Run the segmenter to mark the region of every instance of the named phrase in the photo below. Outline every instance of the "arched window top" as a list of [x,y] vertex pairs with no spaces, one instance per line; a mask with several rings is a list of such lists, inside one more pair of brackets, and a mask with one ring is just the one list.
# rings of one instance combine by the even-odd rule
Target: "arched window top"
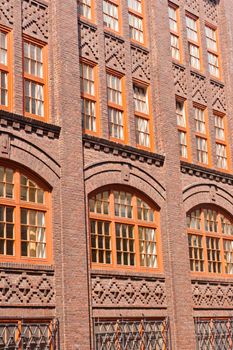
[[127,188],[112,187],[101,191],[90,196],[89,201],[90,235],[91,233],[92,266],[99,265],[108,267],[121,268],[123,267],[141,269],[139,268],[159,268],[158,258],[159,224],[159,214],[155,207],[151,205],[148,200],[136,192],[131,191]]
[[189,254],[191,271],[196,272],[204,272],[212,274],[233,274],[233,218],[223,210],[215,206],[199,206],[190,211],[187,215],[187,224],[189,247]]
[[0,261],[6,261],[21,262],[23,261],[47,263],[50,256],[49,240],[47,232],[49,219],[48,215],[49,211],[49,193],[41,183],[40,179],[37,180],[34,175],[29,175],[17,168],[12,168],[5,165],[0,165]]

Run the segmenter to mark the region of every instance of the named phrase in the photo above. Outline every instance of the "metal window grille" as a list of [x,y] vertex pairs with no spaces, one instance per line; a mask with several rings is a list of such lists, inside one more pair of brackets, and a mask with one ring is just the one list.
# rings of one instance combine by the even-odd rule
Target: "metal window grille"
[[195,319],[196,344],[196,350],[229,350],[233,349],[233,318],[228,319],[210,319],[206,320],[200,319]]
[[104,321],[99,319],[94,319],[94,328],[95,350],[170,350],[169,323],[167,318],[162,320],[150,320],[146,319],[138,320],[108,320]]
[[26,320],[14,321],[5,322],[0,320],[0,350],[59,350],[59,327],[58,320],[54,320],[50,322],[30,322]]

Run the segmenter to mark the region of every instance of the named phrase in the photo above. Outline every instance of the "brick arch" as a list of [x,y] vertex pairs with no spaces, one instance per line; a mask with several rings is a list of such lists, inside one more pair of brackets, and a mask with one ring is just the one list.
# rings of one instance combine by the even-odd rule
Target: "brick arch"
[[187,212],[197,205],[205,204],[209,204],[218,206],[227,211],[232,215],[233,211],[233,193],[231,193],[224,188],[216,184],[210,183],[212,182],[207,183],[203,183],[199,182],[201,183],[196,183],[186,187],[183,192],[183,199],[186,213]]
[[135,188],[149,198],[160,208],[164,205],[166,196],[165,189],[152,175],[141,168],[131,164],[127,162],[104,161],[104,162],[93,164],[84,169],[84,176],[86,189],[86,193],[89,194],[99,188],[103,187],[107,185],[119,185],[128,186],[132,188]]
[[59,165],[49,154],[39,147],[32,143],[24,139],[5,133],[1,133],[0,155],[0,159],[17,164],[19,167],[24,168],[28,170],[41,178],[50,187],[54,187],[56,183],[60,177],[60,169]]

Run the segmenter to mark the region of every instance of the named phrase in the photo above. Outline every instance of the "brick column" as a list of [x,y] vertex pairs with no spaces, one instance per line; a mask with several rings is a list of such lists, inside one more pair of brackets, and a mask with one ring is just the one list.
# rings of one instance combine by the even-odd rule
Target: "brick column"
[[17,0],[13,0],[13,16],[14,20],[13,31],[13,41],[12,39],[13,53],[12,61],[13,67],[13,87],[12,85],[13,93],[13,112],[19,114],[23,114],[23,68],[22,64],[23,60],[22,54],[23,56],[22,30],[22,2]]
[[183,207],[182,186],[180,171],[178,136],[176,122],[174,81],[172,69],[170,46],[170,38],[168,18],[168,5],[166,1],[151,1],[150,26],[153,40],[152,47],[152,63],[153,61],[152,73],[155,77],[157,92],[157,107],[159,111],[156,121],[163,143],[163,150],[166,156],[165,163],[166,203],[167,227],[162,227],[162,231],[167,229],[166,233],[164,232],[163,244],[166,254],[164,264],[169,307],[168,311],[171,326],[173,349],[178,350],[191,350],[195,349],[194,326],[192,304],[191,282],[185,219],[186,214]]
[[[61,257],[58,253],[55,257],[55,263],[59,270],[56,281],[58,293],[57,297],[58,315],[61,320],[61,348],[68,350],[90,350],[90,339],[87,264],[86,257],[86,231],[85,222],[83,177],[82,128],[81,115],[78,37],[77,2],[73,0],[51,0],[51,7],[50,14],[52,23],[51,40],[53,46],[54,78],[54,100],[55,106],[54,110],[57,115],[54,119],[58,120],[61,127],[60,152],[61,176],[60,188],[61,214]],[[62,278],[58,275],[62,272]]]

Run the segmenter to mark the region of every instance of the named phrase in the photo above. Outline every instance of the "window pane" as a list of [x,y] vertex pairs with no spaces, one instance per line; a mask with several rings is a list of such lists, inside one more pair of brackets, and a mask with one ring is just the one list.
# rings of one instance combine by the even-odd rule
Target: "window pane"
[[118,6],[108,1],[104,0],[103,1],[103,15],[104,25],[109,28],[115,31],[119,31],[118,14]]

